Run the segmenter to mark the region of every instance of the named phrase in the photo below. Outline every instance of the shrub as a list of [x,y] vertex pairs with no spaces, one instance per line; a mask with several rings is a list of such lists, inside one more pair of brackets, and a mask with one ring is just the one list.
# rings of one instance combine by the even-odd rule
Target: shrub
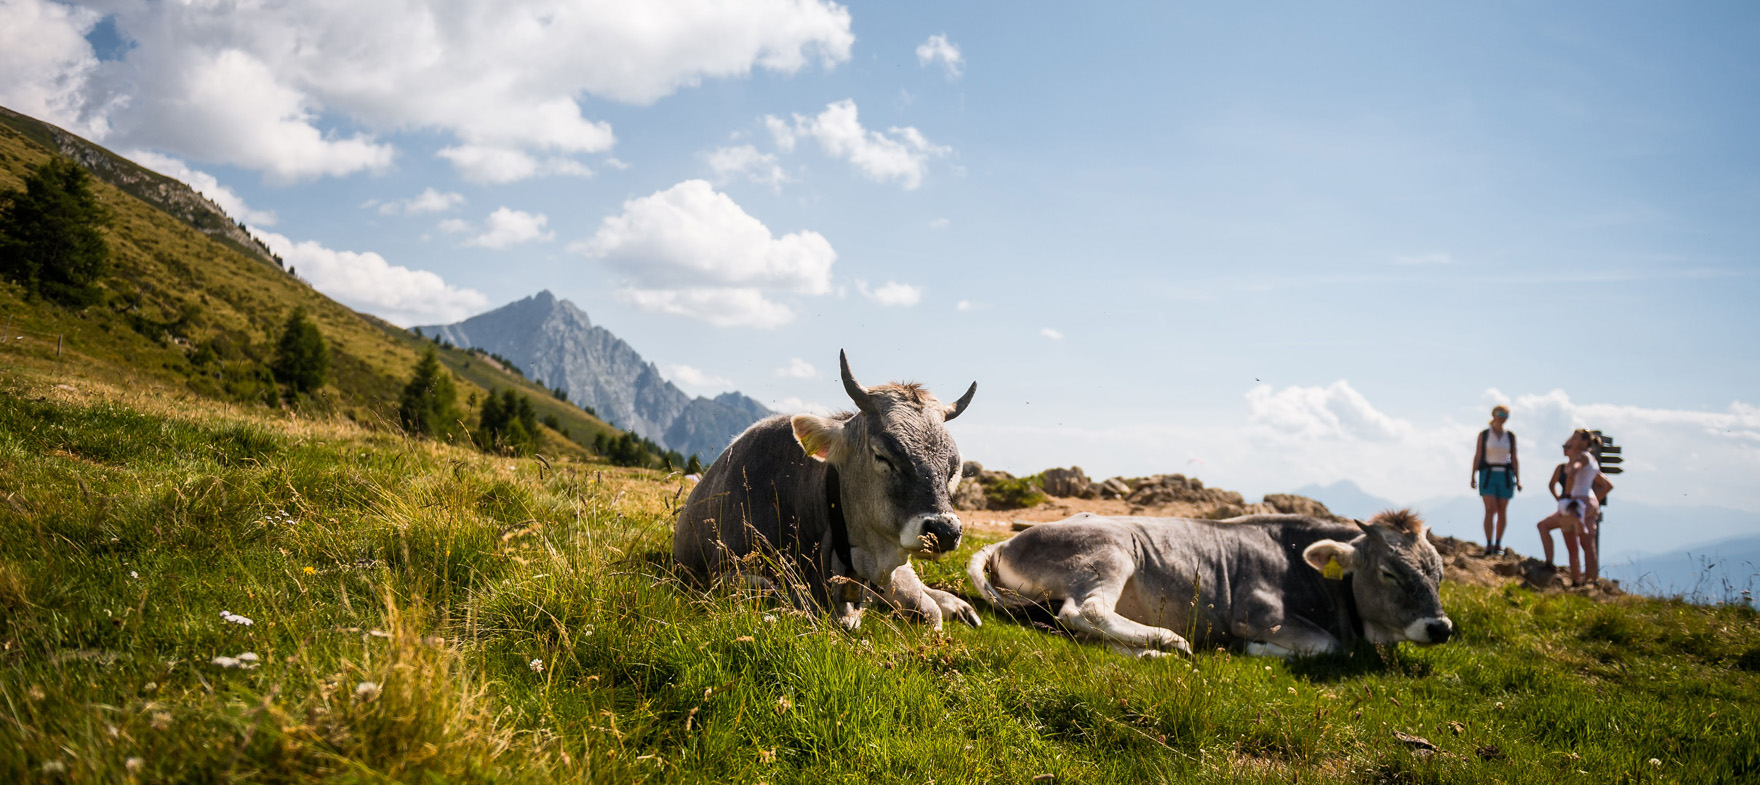
[[1005,477],[986,484],[985,492],[990,509],[1012,509],[1030,507],[1043,503],[1047,498],[1039,485],[1037,476],[1019,477]]
[[97,200],[85,170],[71,160],[57,157],[36,168],[26,179],[24,191],[12,190],[0,195],[0,274],[21,284],[29,293],[68,305],[86,305],[98,301],[100,293],[97,283],[109,270],[109,249],[99,229],[109,222],[110,214]]
[[485,401],[479,417],[478,444],[483,450],[519,455],[528,455],[536,449],[538,434],[537,416],[529,398],[509,388],[491,394]]

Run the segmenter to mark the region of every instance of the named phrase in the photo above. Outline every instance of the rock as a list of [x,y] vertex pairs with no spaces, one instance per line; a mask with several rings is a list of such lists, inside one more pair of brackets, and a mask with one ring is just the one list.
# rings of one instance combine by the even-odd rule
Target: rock
[[1327,519],[1334,519],[1338,517],[1331,513],[1323,503],[1307,497],[1290,494],[1267,494],[1264,498],[1263,503],[1279,513],[1304,515]]
[[1113,477],[1100,484],[1097,489],[1098,495],[1104,499],[1120,499],[1128,497],[1133,489],[1122,478]]
[[974,479],[982,475],[984,471],[982,464],[976,461],[967,460],[962,463],[961,468],[961,477],[967,479]]
[[983,485],[974,477],[968,477],[962,479],[959,485],[955,487],[954,491],[950,500],[955,509],[969,511],[983,510],[987,509],[988,504]]
[[1530,558],[1521,563],[1519,567],[1522,584],[1526,587],[1536,591],[1562,587],[1564,581],[1560,578],[1557,568],[1540,560]]
[[1080,467],[1047,469],[1042,476],[1042,489],[1051,496],[1071,498],[1094,498],[1098,492]]
[[1131,504],[1143,507],[1156,507],[1178,502],[1206,505],[1236,505],[1245,506],[1244,500],[1239,493],[1216,489],[1205,489],[1201,481],[1178,474],[1158,475],[1127,482],[1134,488],[1126,498]]

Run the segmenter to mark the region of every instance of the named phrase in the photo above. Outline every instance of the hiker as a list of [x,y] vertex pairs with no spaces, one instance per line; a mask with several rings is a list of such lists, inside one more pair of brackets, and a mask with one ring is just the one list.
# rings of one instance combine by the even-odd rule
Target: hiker
[[1507,507],[1515,492],[1521,489],[1515,434],[1504,429],[1510,413],[1506,406],[1498,405],[1493,408],[1489,427],[1479,433],[1473,464],[1475,469],[1469,486],[1478,489],[1484,506],[1484,530],[1486,538],[1485,555],[1494,555],[1502,550],[1501,541],[1508,523]]
[[1554,552],[1551,530],[1559,528],[1567,550],[1572,585],[1581,585],[1585,568],[1590,581],[1598,578],[1598,555],[1596,538],[1600,501],[1613,486],[1600,473],[1598,462],[1591,451],[1600,446],[1600,438],[1586,429],[1577,429],[1562,446],[1567,461],[1556,468],[1547,486],[1558,502],[1558,510],[1537,524],[1547,565],[1553,564]]

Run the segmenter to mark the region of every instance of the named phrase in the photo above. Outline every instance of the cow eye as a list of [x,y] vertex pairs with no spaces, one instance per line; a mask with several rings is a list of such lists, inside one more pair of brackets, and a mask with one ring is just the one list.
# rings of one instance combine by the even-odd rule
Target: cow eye
[[894,465],[891,460],[881,453],[876,452],[874,455],[876,462],[883,468],[889,471],[894,470]]
[[1380,571],[1382,577],[1386,580],[1393,582],[1398,582],[1399,578],[1395,572],[1389,569],[1384,568]]

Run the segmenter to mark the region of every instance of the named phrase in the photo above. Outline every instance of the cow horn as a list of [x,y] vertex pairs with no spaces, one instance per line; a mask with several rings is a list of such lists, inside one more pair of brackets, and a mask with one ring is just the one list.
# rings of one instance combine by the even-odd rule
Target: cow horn
[[873,408],[871,397],[864,387],[855,381],[849,367],[846,353],[840,349],[840,365],[842,381],[846,392],[861,411],[872,412]]
[[969,405],[975,394],[977,386],[975,380],[965,393],[947,409],[944,417],[944,421],[950,421],[960,415]]

